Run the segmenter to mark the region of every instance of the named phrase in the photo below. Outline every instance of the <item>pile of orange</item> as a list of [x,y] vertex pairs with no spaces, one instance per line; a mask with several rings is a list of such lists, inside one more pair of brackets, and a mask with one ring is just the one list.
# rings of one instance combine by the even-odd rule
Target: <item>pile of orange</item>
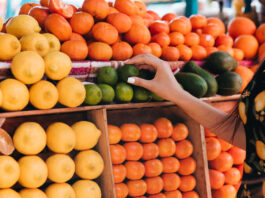
[[241,184],[241,180],[243,175],[243,166],[246,155],[245,151],[237,147],[233,146],[225,141],[217,137],[209,131],[205,129],[206,144],[207,154],[209,165],[209,171],[210,181],[212,192],[212,198],[232,198],[236,197],[237,192]]
[[110,145],[111,157],[113,165],[113,172],[117,198],[133,197],[166,198],[186,198],[190,197],[195,198],[199,198],[198,194],[194,191],[196,184],[196,178],[192,175],[196,169],[196,162],[192,156],[193,150],[193,144],[187,139],[189,131],[186,125],[179,123],[174,126],[172,125],[171,121],[166,118],[159,118],[152,124],[143,123],[139,126],[135,124],[129,123],[124,124],[119,127],[112,125],[108,125],[108,132]]

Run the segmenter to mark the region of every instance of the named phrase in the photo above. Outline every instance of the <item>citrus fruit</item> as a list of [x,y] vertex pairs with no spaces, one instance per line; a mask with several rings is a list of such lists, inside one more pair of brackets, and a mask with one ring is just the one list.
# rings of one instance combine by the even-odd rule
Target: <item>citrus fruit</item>
[[211,169],[209,169],[209,175],[210,179],[211,189],[219,189],[224,185],[225,181],[225,177],[223,173],[219,171]]
[[25,84],[32,84],[37,82],[42,79],[43,75],[44,75],[45,67],[44,62],[42,58],[37,52],[31,51],[23,51],[25,52],[21,52],[14,57],[12,62],[11,65],[11,69],[12,73],[15,77],[15,78],[19,80]]
[[147,194],[151,194],[149,195],[160,193],[163,189],[163,187],[165,183],[161,177],[157,176],[158,177],[146,178],[145,181],[147,185]]
[[84,102],[86,95],[86,91],[84,85],[78,80],[72,77],[67,77],[58,82],[57,87],[56,85],[59,95],[59,102],[63,105],[67,106],[68,107],[76,107],[80,105]]
[[120,41],[122,42],[117,42],[112,45],[112,49],[113,53],[112,58],[115,60],[126,60],[130,58],[133,54],[133,48],[126,42]]
[[245,17],[235,17],[228,25],[228,32],[231,37],[236,38],[241,35],[252,35],[254,34],[256,30],[256,26],[254,22],[250,19]]
[[129,85],[125,83],[121,83],[117,84],[115,89],[116,99],[119,102],[130,102],[133,98],[133,88]]
[[107,16],[109,12],[109,7],[108,3],[104,0],[85,0],[83,3],[82,8],[85,12],[89,13],[97,19],[105,19]]
[[114,145],[110,145],[110,152],[111,156],[112,164],[122,164],[126,159],[126,151],[124,147],[121,145],[118,144]]
[[0,197],[3,198],[21,198],[21,196],[15,191],[11,189],[1,189],[0,192]]
[[79,33],[79,34],[83,35],[88,33],[91,29],[94,24],[94,20],[93,16],[88,13],[80,11],[75,13],[74,13],[73,17],[70,19],[70,23],[73,30],[73,32]]
[[213,137],[209,137],[205,139],[206,145],[207,154],[207,158],[209,161],[212,160],[216,159],[220,154],[221,152],[221,146],[220,142],[215,138]]
[[[178,159],[183,159],[188,157],[192,155],[194,148],[193,150],[193,146],[192,143],[188,140],[183,140],[176,143],[176,150],[175,154]],[[221,148],[220,149],[221,151]]]
[[0,188],[7,188],[11,187],[18,181],[20,173],[20,169],[18,164],[17,161],[13,160],[15,159],[9,156],[0,156],[0,175],[1,173],[0,182]]
[[178,171],[180,164],[178,159],[174,157],[165,157],[167,158],[162,158],[161,161],[163,165],[163,173],[176,173]]
[[113,54],[111,46],[103,42],[93,42],[88,45],[89,50],[88,51],[88,56],[91,60],[106,61],[110,60]]
[[191,157],[190,157],[180,160],[180,166],[178,172],[179,174],[184,175],[189,175],[194,173],[196,169],[196,161]]
[[100,83],[104,83],[108,84],[112,86],[115,86],[117,84],[118,80],[118,75],[115,69],[111,67],[107,66],[105,67],[103,67],[99,69],[97,76],[97,82]]
[[46,134],[44,130],[38,123],[34,122],[25,122],[19,126],[16,130],[13,136],[13,139],[14,145],[17,151],[25,155],[35,155],[39,153],[45,148],[46,144]]
[[126,184],[124,183],[117,183],[119,184],[115,184],[115,188],[116,196],[118,198],[126,198],[128,195],[128,188]]
[[40,157],[36,156],[24,156],[18,161],[20,168],[20,173],[19,182],[23,187],[32,188],[37,188],[41,186],[46,182],[48,174],[48,170],[47,167],[45,163]]
[[54,35],[50,33],[44,33],[43,36],[45,36],[48,41],[49,45],[49,52],[56,51],[60,51],[61,44],[60,43],[59,39]]
[[233,159],[231,155],[229,153],[225,152],[221,152],[221,154],[215,159],[211,161],[210,162],[210,167],[214,169],[222,172],[227,171],[231,168],[232,168],[233,164]]
[[160,175],[163,171],[163,166],[162,162],[158,159],[151,159],[153,160],[149,160],[144,162],[145,170],[145,176],[148,177],[155,177]]
[[1,17],[0,18],[0,31],[2,31],[3,25],[3,21]]
[[153,101],[161,102],[165,100],[153,92],[151,92],[151,97]]
[[106,104],[112,103],[115,97],[115,92],[114,90],[110,85],[106,84],[99,84],[98,86],[101,90],[102,94],[102,98],[101,102],[102,102]]
[[146,26],[142,24],[136,24],[138,23],[134,24],[133,24],[130,30],[125,34],[125,38],[129,43],[133,44],[140,43],[147,44],[149,43],[151,39],[151,35],[149,30]]
[[14,36],[10,34],[0,34],[0,60],[5,61],[10,60],[16,55],[20,52],[21,48],[21,45],[18,39]]
[[92,148],[96,146],[101,135],[101,131],[91,122],[85,121],[80,121],[78,122],[77,122],[71,126],[75,133],[76,139],[76,143],[74,149],[77,150],[87,150]]
[[115,144],[119,143],[121,139],[122,133],[119,127],[112,125],[108,125],[108,132],[109,140],[109,144]]
[[8,111],[18,111],[24,109],[27,105],[29,101],[29,92],[27,88],[24,84],[17,80],[13,79],[6,79],[0,83],[0,88],[3,94],[2,108]]
[[241,35],[237,37],[234,43],[234,47],[240,49],[244,52],[244,57],[247,59],[251,59],[255,58],[256,55],[258,51],[259,45],[258,41],[257,40],[254,36],[250,35]]
[[46,188],[45,192],[47,196],[47,198],[66,198],[64,197],[71,198],[76,198],[75,192],[71,186],[72,185],[70,185],[66,183],[55,183],[50,185]]
[[136,43],[138,44],[134,45],[133,50],[133,56],[138,56],[136,55],[147,53],[151,54],[152,52],[152,51],[151,47],[146,44],[140,43]]
[[141,196],[145,194],[147,190],[147,185],[145,181],[143,180],[130,180],[132,181],[128,181],[127,184],[129,192],[129,196],[134,197]]
[[112,167],[113,171],[113,175],[115,184],[118,183],[119,183],[123,182],[126,177],[127,171],[125,166],[123,165],[113,165]]
[[223,186],[219,189],[212,192],[212,197],[215,198],[221,198],[223,197],[228,198],[232,198],[236,197],[237,192],[236,192],[235,188],[231,185],[225,185]]
[[80,180],[76,182],[72,186],[76,194],[76,198],[101,198],[101,190],[97,183],[93,181],[87,180]]
[[180,181],[181,179],[179,188],[182,192],[186,192],[191,191],[195,188],[196,184],[196,180],[194,176],[190,175],[186,175],[188,176],[181,176]]
[[76,173],[80,178],[85,179],[95,179],[99,177],[102,173],[104,168],[104,162],[100,154],[97,152],[93,150],[88,150],[86,151],[81,151],[80,154],[79,152],[75,158],[76,169]]
[[155,126],[158,132],[158,138],[169,138],[172,134],[173,130],[173,126],[171,122],[171,121],[166,118],[162,117],[163,118],[158,118],[154,123]]
[[159,148],[159,156],[162,157],[168,157],[173,156],[176,151],[176,145],[173,139],[169,138],[166,138],[158,140],[157,144]]
[[189,19],[183,16],[179,16],[181,17],[177,17],[171,21],[170,22],[169,24],[171,32],[178,32],[184,35],[185,35],[190,32],[191,32],[192,28],[192,25]]
[[99,41],[104,42],[111,45],[112,44],[114,44],[118,39],[118,32],[116,28],[112,25],[108,23],[104,22],[99,22],[95,24],[92,29],[92,33],[95,40]]
[[29,11],[34,7],[38,6],[40,4],[32,3],[24,3],[21,7],[19,11],[19,15],[22,15],[29,14]]
[[44,28],[44,23],[46,19],[49,15],[49,8],[44,7],[40,6],[36,6],[31,9],[30,10],[28,14],[29,15],[35,18],[38,22],[41,28]]
[[162,188],[166,191],[173,191],[177,190],[180,186],[181,181],[179,175],[175,173],[165,173],[167,174],[163,174],[162,177],[164,185],[164,188]]
[[137,76],[135,77],[139,76],[139,70],[136,66],[132,65],[126,65],[122,67],[119,70],[119,76],[122,81],[127,82],[128,78],[130,77]]
[[137,180],[143,178],[143,177],[145,173],[145,167],[141,162],[137,161],[127,161],[125,164],[127,174],[126,175],[127,179],[132,180]]
[[135,87],[134,89],[134,93],[133,100],[136,102],[145,102],[149,100],[150,98],[150,93],[147,89],[140,87]]
[[86,93],[85,104],[90,105],[96,105],[101,102],[102,96],[102,92],[100,88],[95,84],[87,84],[86,86],[85,84]]
[[130,17],[127,15],[119,12],[117,13],[113,13],[108,15],[107,20],[107,22],[111,24],[117,29],[119,33],[125,33],[130,30],[130,29],[132,25],[132,21]]
[[75,172],[75,164],[73,160],[68,155],[62,154],[55,154],[51,156],[46,160],[46,164],[48,168],[48,178],[52,181],[58,183],[62,183],[66,182],[72,178]]
[[143,154],[142,159],[145,160],[149,160],[157,158],[159,155],[159,150],[158,146],[154,143],[149,143],[147,144],[143,144]]
[[127,160],[136,161],[140,160],[143,155],[143,147],[140,143],[136,142],[128,142],[123,145],[126,151],[126,158]]
[[68,55],[71,59],[72,60],[81,61],[86,59],[88,55],[88,48],[87,43],[81,40],[68,40],[63,43],[61,47],[61,51]]
[[162,20],[169,22],[175,18],[177,17],[177,15],[173,13],[169,13],[165,14],[162,18]]
[[259,42],[260,44],[261,42],[261,44],[265,42],[265,24],[261,24],[257,29],[255,35]]
[[46,194],[41,190],[39,189],[23,189],[19,192],[21,197],[22,198],[37,198],[35,197],[42,198],[47,198]]

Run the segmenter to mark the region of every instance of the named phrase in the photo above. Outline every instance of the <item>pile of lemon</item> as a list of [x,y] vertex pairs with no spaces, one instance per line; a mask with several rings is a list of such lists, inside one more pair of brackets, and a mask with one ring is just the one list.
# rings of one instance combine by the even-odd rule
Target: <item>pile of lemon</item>
[[[38,23],[33,17],[26,15],[20,15],[11,19],[6,25],[6,33],[0,33],[0,61],[12,61],[11,66],[11,71],[14,77],[3,81],[0,84],[0,107],[5,110],[10,111],[18,111],[23,109],[27,106],[29,102],[37,109],[49,109],[54,107],[58,102],[67,107],[76,107],[82,104],[84,101],[86,93],[84,86],[79,80],[68,76],[72,67],[72,62],[68,55],[60,52],[60,42],[57,37],[48,33],[43,34],[39,33],[41,29]],[[0,18],[0,32],[3,26],[2,20]],[[48,80],[43,79],[48,78],[57,84],[56,86]]]
[[[98,142],[101,132],[93,123],[86,121],[80,121],[70,126],[61,122],[57,122],[50,125],[45,132],[40,124],[33,122],[26,122],[20,125],[16,130],[13,136],[14,145],[17,151],[23,155],[17,162],[12,156],[0,156],[0,197],[19,198],[34,198],[32,197],[44,198],[101,198],[101,190],[97,183],[93,181],[99,177],[102,173],[104,168],[104,162],[100,154],[93,149]],[[38,156],[47,146],[52,153],[45,161]],[[10,188],[18,182],[25,188],[18,192]],[[47,179],[54,182],[47,187],[44,192],[42,186],[46,183]],[[68,183],[72,178],[76,174],[80,179],[75,179],[75,183],[71,185]],[[73,160],[68,154],[74,150],[78,151]],[[72,154],[77,152],[72,152]]]

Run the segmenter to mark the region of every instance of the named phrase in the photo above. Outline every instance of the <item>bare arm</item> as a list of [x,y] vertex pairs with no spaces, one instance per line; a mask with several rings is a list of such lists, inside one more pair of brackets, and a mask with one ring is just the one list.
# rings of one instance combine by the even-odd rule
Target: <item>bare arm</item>
[[145,68],[155,70],[156,74],[153,80],[146,80],[134,77],[129,79],[128,82],[135,85],[141,86],[153,92],[167,100],[171,101],[175,103],[181,108],[193,119],[209,130],[214,133],[219,137],[226,141],[234,145],[245,149],[246,142],[245,138],[245,134],[243,125],[240,119],[215,108],[210,105],[191,95],[187,92],[182,89],[176,80],[172,72],[168,63],[149,54],[143,54],[135,57],[126,62],[129,64],[133,64],[137,65],[141,68]]

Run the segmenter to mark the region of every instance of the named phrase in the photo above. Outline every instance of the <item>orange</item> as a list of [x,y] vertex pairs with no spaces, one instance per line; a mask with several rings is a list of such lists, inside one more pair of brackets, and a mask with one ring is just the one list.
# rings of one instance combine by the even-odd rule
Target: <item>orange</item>
[[122,134],[122,140],[126,142],[137,141],[139,140],[141,136],[141,132],[140,127],[135,124],[128,123],[126,124],[121,125],[120,130],[121,128]]
[[113,164],[121,164],[125,161],[126,157],[126,151],[124,147],[120,145],[116,144],[118,145],[110,145],[110,149],[111,159]]
[[219,50],[215,47],[205,47],[207,53],[207,57],[212,53],[217,51]]
[[137,161],[137,160],[141,159],[141,158],[143,155],[143,148],[141,144],[137,142],[128,142],[130,143],[126,143],[123,145],[126,150],[126,159],[129,160],[133,160]]
[[[208,129],[204,128],[205,137],[216,137],[216,135],[210,131]],[[219,141],[219,143],[220,143],[220,142]]]
[[112,7],[110,7],[109,10],[109,14],[115,13],[119,13],[119,12],[116,8]]
[[191,157],[190,157],[180,160],[180,166],[178,172],[179,174],[184,175],[189,175],[195,172],[196,168],[196,161]]
[[233,146],[231,144],[221,139],[222,138],[217,138],[221,145],[222,152],[223,151],[227,151]]
[[171,122],[171,121],[166,118],[163,117],[158,119],[154,122],[154,124],[158,132],[158,138],[167,138],[171,136],[173,131],[173,126]]
[[265,41],[265,24],[263,24],[259,26],[256,31],[255,35],[257,39],[259,42],[260,43],[264,43]]
[[118,60],[123,61],[128,59],[132,57],[133,53],[133,48],[126,42],[120,41],[122,42],[117,42],[112,45],[112,50],[113,54],[112,57],[114,60]]
[[46,7],[48,7],[49,1],[50,0],[40,0],[40,5]]
[[170,43],[170,38],[167,33],[163,32],[161,33],[159,33],[153,36],[152,37],[151,41],[157,43],[163,48],[163,47],[167,47]]
[[205,27],[207,24],[207,20],[205,16],[199,15],[192,15],[191,17],[190,15],[190,20],[192,27],[192,29],[199,29]]
[[128,189],[127,185],[123,183],[118,183],[120,184],[115,184],[116,198],[126,198],[128,194]]
[[215,43],[217,47],[221,45],[226,45],[224,46],[232,47],[233,45],[233,38],[231,36],[224,34],[220,34],[222,35],[219,35],[216,39]]
[[123,182],[126,177],[127,171],[126,167],[123,165],[114,165],[112,166],[113,170],[113,174],[114,180],[115,183],[119,183]]
[[152,23],[149,28],[151,33],[154,35],[154,34],[158,34],[159,33],[164,32],[168,34],[169,32],[169,26],[167,22],[163,21],[156,21]]
[[180,164],[178,159],[174,157],[168,157],[164,158],[161,158],[161,161],[163,165],[163,173],[174,173],[178,171]]
[[183,159],[188,157],[192,155],[193,151],[193,147],[192,143],[188,140],[183,140],[181,141],[176,143],[176,149],[175,156],[179,159]]
[[161,177],[157,176],[158,177],[146,178],[145,181],[147,185],[147,194],[155,194],[160,193],[163,189],[164,183]]
[[243,91],[249,83],[253,77],[254,76],[254,72],[250,69],[244,66],[241,66],[239,65],[234,72],[235,72],[241,76],[242,82],[242,86],[240,92],[241,94]]
[[145,3],[140,0],[135,0],[134,2],[138,9],[138,10],[137,14],[141,16],[142,17],[144,17],[146,13],[147,10],[145,9],[147,9]]
[[190,175],[186,175],[188,176],[181,176],[180,179],[180,181],[181,179],[179,188],[182,192],[186,192],[191,191],[195,188],[196,184],[196,180],[194,176]]
[[225,185],[223,186],[219,189],[212,192],[212,198],[235,198],[236,196],[236,192],[235,188],[231,185]]
[[151,49],[152,53],[151,51],[152,55],[153,55],[159,58],[162,54],[162,49],[158,43],[151,42],[153,43],[149,43],[148,45]]
[[181,181],[179,176],[175,173],[166,173],[168,174],[163,174],[162,177],[164,185],[164,191],[174,191],[178,189],[180,185],[180,183]]
[[182,34],[178,32],[172,32],[169,34],[170,40],[170,45],[175,46],[180,45],[184,43],[185,39],[183,35],[184,34]]
[[88,55],[91,60],[97,60],[106,61],[111,59],[112,55],[112,49],[108,44],[101,42],[93,42],[89,44],[88,47],[89,50]]
[[202,34],[198,37],[200,37],[200,40],[199,45],[200,45],[204,47],[213,47],[215,43],[215,40],[213,36],[209,34]]
[[93,26],[92,31],[93,36],[96,40],[107,43],[107,44],[111,44],[115,43],[118,39],[118,32],[116,28],[110,24],[105,22],[98,22]]
[[140,43],[136,44],[133,48],[133,55],[135,56],[141,54],[147,53],[151,54],[152,52],[151,46],[150,48],[148,45]]
[[191,191],[189,192],[182,193],[182,198],[199,198],[198,192],[197,194],[195,191]]
[[165,192],[165,194],[166,198],[182,198],[182,194],[181,193],[179,190],[174,190],[176,191]]
[[39,4],[33,3],[25,3],[27,4],[23,4],[20,9],[19,14],[20,15],[24,14],[27,15],[28,15],[30,10],[34,7],[39,6]]
[[146,13],[144,17],[143,17],[145,25],[148,27],[154,22],[153,16],[148,13]]
[[225,181],[225,177],[223,173],[219,171],[211,169],[209,169],[209,173],[210,181],[211,189],[215,190],[219,189],[223,186]]
[[204,60],[207,56],[207,52],[205,48],[199,45],[195,46],[193,46],[191,47],[192,53],[192,59],[197,60]]
[[147,13],[151,15],[155,21],[157,20],[161,20],[160,16],[155,12],[151,10],[148,10]]
[[240,181],[241,177],[240,171],[236,168],[232,168],[228,170],[229,171],[224,172],[225,179],[225,183],[230,185],[234,185],[238,183]]
[[224,34],[226,31],[225,25],[224,25],[223,21],[218,18],[215,17],[211,17],[207,19],[207,24],[213,23],[217,25],[218,25],[221,30],[221,34]]
[[109,12],[109,7],[108,3],[104,0],[85,0],[83,3],[82,10],[90,14],[95,17],[95,18],[100,20],[101,19],[105,19],[107,16]]
[[70,40],[65,42],[64,42],[61,47],[61,51],[68,55],[72,60],[85,60],[87,58],[88,52],[88,47],[86,43],[82,41],[76,40]]
[[146,26],[145,23],[145,21],[141,16],[137,15],[133,15],[131,16],[130,17],[130,18],[132,22],[132,24],[138,24]]
[[125,163],[126,171],[127,169],[127,173],[126,177],[130,180],[138,180],[142,178],[143,178],[143,177],[145,173],[145,167],[141,162],[135,161],[128,161]]
[[228,32],[231,37],[236,38],[241,35],[252,35],[254,34],[256,30],[256,26],[254,22],[248,18],[246,17],[236,17],[231,21],[229,22],[228,27]]
[[221,154],[214,160],[210,161],[210,167],[216,170],[223,172],[229,170],[233,165],[233,159],[231,155],[229,153],[225,152],[221,152]]
[[148,177],[154,177],[158,176],[162,173],[163,169],[163,165],[161,161],[157,159],[152,159],[154,160],[149,160],[145,162],[144,161],[145,171],[145,176]]
[[265,44],[263,43],[259,48],[258,54],[258,58],[259,62],[262,62],[265,57]]
[[214,23],[210,23],[208,24],[202,29],[202,33],[206,34],[210,34],[211,35],[215,38],[222,34],[222,30],[220,26]]
[[162,157],[168,157],[173,156],[176,151],[176,146],[174,141],[172,141],[174,140],[170,138],[166,138],[164,139],[160,139],[157,143],[157,144],[159,148],[159,156]]
[[131,0],[116,0],[114,6],[117,10],[129,16],[138,14],[138,12],[139,10],[137,5]]
[[241,187],[242,182],[240,181],[236,184],[232,186],[235,188],[236,192],[238,192],[240,187]]
[[129,43],[134,44],[139,43],[148,44],[151,39],[151,35],[150,32],[146,26],[141,24],[133,24],[130,30],[125,34],[125,38]]
[[82,35],[86,34],[90,31],[94,24],[94,18],[89,13],[83,12],[77,12],[75,13],[74,13],[72,18],[70,19],[70,23],[73,31]]
[[163,21],[165,21],[169,23],[169,22],[177,17],[177,15],[173,13],[169,13],[165,14],[162,18]]
[[116,144],[120,142],[122,133],[121,132],[120,128],[116,126],[112,125],[108,125],[108,130],[109,144]]
[[231,56],[233,57],[234,56],[234,52],[232,48],[225,45],[220,45],[219,47],[218,45],[218,49],[217,47],[218,51],[223,51],[227,53]]
[[64,41],[69,40],[72,34],[72,29],[69,23],[65,18],[58,14],[50,14],[46,19],[44,25],[45,25],[45,29],[49,32],[50,32],[56,36],[60,41]]
[[157,158],[159,155],[159,149],[157,145],[153,143],[148,143],[150,144],[143,144],[143,154],[142,159],[145,160],[149,160]]
[[143,180],[135,180],[133,181],[128,181],[127,184],[129,191],[129,196],[133,197],[140,196],[144,195],[146,193],[147,189],[147,185],[145,181]]
[[148,196],[148,198],[166,198],[165,194],[161,193],[157,193],[159,194],[156,194]]
[[234,56],[233,57],[238,61],[240,61],[244,59],[244,53],[241,49],[233,48],[233,52]]
[[260,65],[256,64],[257,65],[254,65],[251,67],[250,68],[255,74],[258,69]]
[[227,152],[232,156],[233,160],[233,162],[236,166],[237,165],[243,164],[246,158],[246,151],[235,146],[234,146]]
[[246,59],[251,59],[255,58],[256,55],[258,51],[259,45],[258,41],[257,40],[254,36],[250,35],[242,35],[238,37],[237,38],[234,43],[234,47],[240,49],[244,52],[244,55]]
[[107,22],[111,24],[117,29],[119,33],[124,33],[129,31],[132,25],[132,21],[130,17],[125,14],[121,13],[111,13],[113,14],[109,14],[107,18]]
[[181,17],[178,17],[172,20],[169,24],[171,32],[179,32],[183,34],[184,35],[185,35],[190,32],[191,32],[192,28],[192,27],[191,23],[189,19],[183,16],[179,16]]
[[189,46],[193,46],[198,45],[200,41],[200,37],[198,36],[199,35],[193,32],[189,32],[191,33],[187,33],[185,36],[185,40],[184,44],[188,45]]
[[186,139],[188,136],[188,132],[189,134],[188,128],[185,124],[181,123],[176,123],[178,124],[174,125],[173,132],[171,137],[176,141],[180,141]]
[[209,137],[205,139],[206,145],[207,154],[207,158],[209,161],[212,160],[216,159],[220,154],[221,152],[221,146],[220,142],[215,138],[213,137]]
[[69,40],[76,40],[81,41],[85,43],[86,43],[86,39],[85,41],[84,36],[83,38],[80,34],[76,33],[73,32]]
[[31,8],[29,12],[29,15],[35,18],[38,22],[41,27],[44,28],[44,23],[46,19],[49,15],[49,9],[45,7],[38,6],[34,6],[36,7]]
[[178,45],[177,47],[179,51],[180,57],[181,60],[185,61],[189,61],[192,57],[192,52],[191,48],[188,47],[188,46],[181,44],[182,45]]
[[154,125],[145,123],[140,125],[141,135],[140,142],[143,143],[150,143],[154,142],[157,138],[158,134],[157,130]]
[[180,55],[179,52],[178,48],[177,47],[169,46],[165,46],[167,47],[163,47],[162,50],[162,57],[164,60],[171,61],[176,61],[178,60]]

